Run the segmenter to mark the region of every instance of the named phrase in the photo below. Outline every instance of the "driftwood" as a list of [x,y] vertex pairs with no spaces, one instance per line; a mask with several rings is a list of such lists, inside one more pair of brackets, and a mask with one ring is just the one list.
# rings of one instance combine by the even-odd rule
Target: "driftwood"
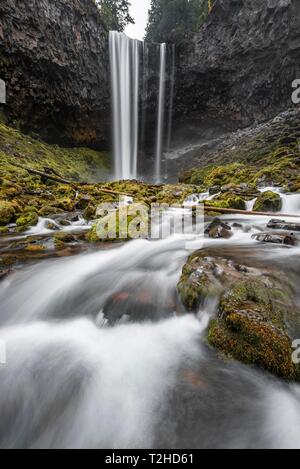
[[[91,184],[86,182],[76,183],[75,182],[68,180],[64,179],[59,176],[44,172],[31,168],[30,168],[17,164],[14,165],[32,174],[37,175],[41,177],[49,179],[59,183],[70,185],[73,185],[76,189],[80,186],[88,185]],[[116,195],[122,195],[130,197],[133,195],[127,193],[116,191],[111,189],[97,188],[98,193],[99,192],[106,193]]]
[[259,212],[243,210],[216,207],[205,205],[204,207],[205,211],[212,211],[217,213],[226,214],[235,214],[259,216],[275,217],[288,218],[286,217],[295,218],[300,218],[300,215],[296,215],[272,212]]

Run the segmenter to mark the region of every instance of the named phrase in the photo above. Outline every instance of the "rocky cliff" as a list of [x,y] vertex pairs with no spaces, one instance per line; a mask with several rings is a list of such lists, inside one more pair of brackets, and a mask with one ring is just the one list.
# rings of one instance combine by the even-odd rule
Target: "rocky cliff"
[[46,140],[64,144],[85,145],[103,148],[107,145],[109,114],[109,96],[107,31],[93,0],[27,0],[23,3],[12,0],[2,0],[0,4],[0,75],[7,83],[7,102],[6,111],[11,120],[16,120],[24,131],[36,131]]
[[177,88],[175,104],[176,118],[180,120],[188,118],[213,119],[238,127],[249,125],[272,117],[291,106],[292,82],[295,78],[300,78],[300,0],[216,0],[213,10],[199,33],[195,35],[192,43],[181,48],[178,52]]

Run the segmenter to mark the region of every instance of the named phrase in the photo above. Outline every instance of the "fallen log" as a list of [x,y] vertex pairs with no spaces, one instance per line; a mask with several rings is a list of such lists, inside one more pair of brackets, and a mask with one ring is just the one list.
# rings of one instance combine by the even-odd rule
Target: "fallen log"
[[207,211],[212,211],[217,213],[226,214],[238,214],[245,215],[273,217],[279,217],[300,218],[300,214],[298,215],[286,214],[282,213],[270,212],[259,212],[243,210],[216,207],[205,205],[204,206],[204,210]]
[[[89,185],[90,185],[90,183],[84,182],[76,183],[72,181],[64,179],[58,176],[47,173],[31,168],[30,168],[17,164],[14,165],[16,166],[24,170],[25,170],[31,174],[37,175],[41,177],[46,178],[55,182],[74,186],[75,188],[79,188],[80,186]],[[97,192],[107,193],[110,194],[117,195],[121,195],[131,197],[133,195],[126,193],[112,190],[112,189],[97,188]]]

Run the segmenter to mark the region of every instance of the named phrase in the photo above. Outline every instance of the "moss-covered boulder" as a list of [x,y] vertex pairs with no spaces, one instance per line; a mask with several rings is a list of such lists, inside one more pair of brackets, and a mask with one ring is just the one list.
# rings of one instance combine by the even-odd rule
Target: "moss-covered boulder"
[[281,210],[282,204],[281,198],[279,194],[271,191],[267,191],[267,192],[262,193],[257,199],[254,206],[253,211],[260,212],[278,212]]
[[35,212],[25,212],[17,218],[16,223],[18,227],[26,227],[35,226],[38,222],[38,214]]
[[12,203],[4,201],[0,201],[0,226],[4,226],[14,221],[15,215],[15,209]]
[[287,282],[283,273],[277,270],[261,270],[254,267],[244,266],[237,264],[232,260],[218,257],[208,257],[200,252],[191,256],[184,268],[178,287],[178,292],[183,303],[189,311],[197,311],[201,306],[205,308],[205,301],[212,298],[216,300],[218,305],[216,317],[211,321],[208,332],[208,342],[224,356],[238,360],[244,363],[258,366],[282,378],[300,381],[300,366],[293,363],[292,358],[293,351],[291,342],[299,336],[300,328],[299,316],[295,302],[293,289]]
[[207,202],[208,205],[213,207],[220,208],[224,208],[228,209],[228,208],[240,210],[245,210],[246,208],[246,204],[244,198],[239,195],[236,195],[230,192],[227,192],[222,194],[211,201]]
[[127,208],[125,207],[116,209],[104,214],[96,220],[90,231],[87,233],[86,238],[89,242],[95,243],[109,241],[126,241],[131,239],[148,238],[149,232],[149,217],[148,209],[145,205],[133,204]]
[[68,244],[76,242],[76,238],[70,233],[63,232],[59,232],[54,235],[54,241],[56,249],[62,249]]
[[281,282],[273,278],[260,278],[254,279],[242,279],[234,285],[222,296],[219,307],[218,317],[211,322],[208,335],[209,343],[215,347],[226,356],[236,359],[244,363],[259,366],[280,377],[291,380],[300,380],[300,367],[292,362],[292,350],[293,332],[298,328],[295,307],[291,293],[284,288]]

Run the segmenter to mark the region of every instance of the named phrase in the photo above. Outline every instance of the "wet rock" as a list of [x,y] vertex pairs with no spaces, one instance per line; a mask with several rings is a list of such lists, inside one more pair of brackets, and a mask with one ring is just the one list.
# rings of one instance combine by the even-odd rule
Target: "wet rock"
[[215,218],[212,223],[210,223],[208,227],[205,230],[205,234],[212,238],[216,239],[221,238],[229,239],[233,234],[230,225],[229,225],[223,222],[218,218]]
[[209,193],[210,195],[214,195],[220,192],[221,191],[221,187],[218,185],[214,186],[213,186],[209,188]]
[[38,216],[36,212],[31,212],[27,213],[23,213],[18,219],[17,217],[16,223],[18,227],[26,227],[35,226],[38,222],[39,217]]
[[0,269],[0,282],[6,278],[11,272],[12,274],[12,269]]
[[295,246],[298,244],[298,240],[296,238],[293,233],[289,234],[288,235],[279,233],[275,234],[271,233],[261,233],[257,234],[253,234],[251,239],[255,239],[260,242],[267,243],[278,244],[282,244],[291,246]]
[[149,290],[140,291],[138,294],[130,289],[117,292],[108,299],[103,308],[102,312],[106,320],[111,325],[124,321],[129,322],[133,322],[156,321],[174,316],[175,311],[180,309],[177,299],[174,295],[164,301],[158,301],[155,292]]
[[90,204],[84,209],[83,215],[85,220],[92,220],[96,215],[96,207],[94,205]]
[[13,221],[15,216],[15,209],[12,203],[4,201],[0,201],[0,225],[6,225]]
[[281,210],[282,204],[281,198],[279,194],[274,192],[268,191],[259,195],[257,199],[253,208],[253,211],[260,212],[278,212]]
[[77,203],[76,201],[75,208],[77,210],[83,210],[87,208],[91,201],[91,197],[87,195],[83,195],[85,196],[81,196]]
[[282,230],[289,231],[300,231],[300,223],[286,222],[285,220],[273,219],[269,221],[267,225],[267,228],[272,229]]
[[55,246],[57,249],[61,249],[65,247],[66,244],[70,244],[76,242],[76,239],[72,234],[63,232],[59,232],[54,235],[54,240]]
[[39,211],[39,215],[42,217],[47,217],[55,214],[62,213],[63,211],[63,210],[56,207],[45,205]]
[[60,221],[59,219],[59,224],[62,226],[71,226],[72,224],[70,220],[66,219],[61,219]]
[[201,307],[205,308],[206,302],[213,300],[217,303],[216,317],[211,321],[208,331],[208,340],[210,344],[221,352],[224,356],[238,360],[244,363],[258,366],[280,377],[290,380],[300,380],[300,366],[293,363],[292,358],[292,341],[299,337],[300,329],[299,313],[294,298],[294,291],[283,272],[274,268],[270,269],[260,269],[250,266],[237,265],[235,261],[216,257],[205,257],[204,253],[200,251],[192,255],[184,267],[178,287],[178,292],[185,307],[190,311],[197,312]]
[[59,227],[53,222],[47,221],[45,224],[45,228],[52,231],[58,231],[59,229]]

